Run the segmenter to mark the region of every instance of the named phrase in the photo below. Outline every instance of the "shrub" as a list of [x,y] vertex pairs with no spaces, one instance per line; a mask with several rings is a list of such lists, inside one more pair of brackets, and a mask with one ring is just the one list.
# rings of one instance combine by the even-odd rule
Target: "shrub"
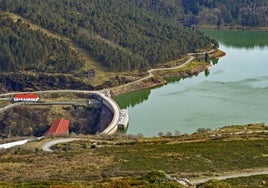
[[231,188],[231,185],[225,182],[218,180],[212,179],[214,180],[209,180],[208,182],[201,184],[197,185],[197,188]]
[[112,188],[130,188],[131,187],[127,181],[123,180],[116,180],[112,181],[109,187]]
[[150,172],[146,175],[145,176],[146,181],[149,181],[151,183],[159,182],[160,180],[165,178],[166,176],[164,172],[158,171],[152,171]]

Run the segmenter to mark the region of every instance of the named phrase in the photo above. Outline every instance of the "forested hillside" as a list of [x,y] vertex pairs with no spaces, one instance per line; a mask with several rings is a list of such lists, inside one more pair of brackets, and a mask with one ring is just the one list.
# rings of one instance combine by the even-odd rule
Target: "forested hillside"
[[78,54],[70,49],[68,45],[62,41],[54,38],[49,37],[43,33],[39,31],[35,31],[31,29],[25,24],[23,24],[20,19],[15,23],[11,19],[0,16],[0,71],[11,72],[25,71],[25,70],[37,72],[46,72],[50,73],[61,72],[63,73],[72,72],[79,69],[83,66],[83,61],[78,58]]
[[138,0],[130,0],[136,4],[140,7],[145,7],[153,11],[162,16],[176,20],[186,25],[207,24],[211,24],[219,26],[226,25],[232,26],[235,25],[248,26],[253,27],[257,26],[268,27],[268,0],[167,0],[169,1],[163,0],[148,1]]
[[[243,26],[267,26],[268,22],[268,1],[264,0],[159,0],[152,1],[134,0],[79,0],[75,1],[69,0],[48,0],[44,1],[38,0],[34,1],[28,0],[0,0],[0,7],[2,11],[15,13],[40,26],[63,36],[66,36],[81,47],[85,49],[87,53],[103,66],[115,71],[135,70],[144,70],[150,66],[179,58],[189,52],[195,51],[198,49],[211,47],[211,43],[217,44],[198,31],[193,29],[183,27],[179,23],[186,25],[205,24],[210,24],[220,26],[240,25]],[[74,52],[67,47],[65,48],[67,44],[51,38],[47,40],[46,36],[39,32],[32,31],[24,25],[20,23],[13,23],[2,20],[1,35],[1,62],[0,69],[6,71],[27,69],[28,65],[37,65],[38,70],[46,71],[67,72],[71,70],[79,69],[83,63]],[[22,30],[23,33],[18,34],[16,30]],[[27,50],[22,50],[24,46],[28,46]],[[43,68],[42,64],[51,66]],[[51,43],[57,43],[53,48]],[[45,52],[40,53],[44,48]],[[42,38],[38,43],[38,38]],[[13,48],[8,49],[8,46]]]
[[[71,39],[82,48],[86,49],[89,54],[97,61],[111,70],[121,71],[130,70],[144,70],[149,66],[153,66],[156,64],[165,62],[176,59],[185,55],[189,52],[193,52],[199,49],[210,48],[212,43],[217,44],[213,41],[206,37],[199,31],[181,26],[177,22],[170,19],[166,19],[163,15],[139,5],[135,1],[119,0],[75,0],[77,1],[69,0],[48,0],[44,1],[40,0],[23,0],[0,0],[1,10],[16,13],[36,24],[56,33],[66,36]],[[41,59],[35,61],[41,62]]]
[[184,20],[191,24],[195,22],[200,24],[216,24],[220,26],[223,25],[236,25],[236,24],[244,26],[268,26],[268,0],[182,0],[184,1],[183,5],[185,13],[189,16]]

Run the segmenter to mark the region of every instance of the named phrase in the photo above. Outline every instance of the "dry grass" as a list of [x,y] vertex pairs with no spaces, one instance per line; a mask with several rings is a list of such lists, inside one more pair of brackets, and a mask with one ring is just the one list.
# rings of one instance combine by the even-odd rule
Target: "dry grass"
[[209,54],[211,58],[217,58],[222,57],[226,55],[226,53],[219,49],[215,50],[212,54]]
[[263,123],[257,123],[253,124],[249,124],[245,126],[241,125],[237,125],[227,126],[220,129],[219,131],[223,131],[227,133],[229,132],[230,133],[238,132],[255,131],[263,131],[268,130],[268,127]]
[[[173,137],[163,137],[147,138],[123,135],[105,136],[81,136],[83,140],[59,144],[54,148],[55,152],[51,153],[47,153],[40,150],[41,146],[52,138],[45,139],[38,142],[31,142],[22,146],[8,150],[1,151],[0,160],[0,182],[30,182],[35,181],[39,182],[58,181],[68,183],[76,183],[89,184],[93,185],[96,180],[100,180],[104,178],[123,177],[129,176],[133,177],[142,176],[150,171],[158,170],[162,170],[169,174],[180,177],[184,177],[205,176],[211,174],[216,174],[232,170],[239,171],[244,169],[261,168],[267,167],[267,135],[262,138],[257,139],[258,137],[243,139],[243,137],[234,136],[234,141],[231,136],[227,141],[221,140],[215,141],[211,141],[205,133],[185,136]],[[93,142],[97,142],[97,148],[91,148]],[[104,181],[106,185],[110,185],[108,181]],[[257,128],[258,125],[251,125]],[[130,179],[127,181],[135,181]]]
[[0,172],[6,172],[0,176],[0,181],[5,182],[17,182],[35,180],[42,180],[51,179],[63,181],[71,181],[75,180],[80,181],[86,181],[94,179],[98,179],[101,172],[99,169],[103,169],[107,164],[111,163],[112,158],[109,156],[102,156],[94,155],[94,150],[89,150],[86,152],[74,152],[76,151],[68,152],[70,151],[55,153],[45,153],[38,150],[32,151],[24,149],[19,149],[17,148],[5,154],[5,156],[1,156]]

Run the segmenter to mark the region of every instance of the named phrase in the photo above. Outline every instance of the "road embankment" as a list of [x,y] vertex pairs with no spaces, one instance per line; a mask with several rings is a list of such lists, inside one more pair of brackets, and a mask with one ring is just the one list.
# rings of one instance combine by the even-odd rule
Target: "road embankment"
[[261,175],[268,174],[268,168],[262,168],[258,169],[251,169],[246,172],[247,171],[239,172],[232,172],[226,173],[222,175],[208,177],[204,178],[196,179],[189,181],[194,185],[195,185],[207,182],[210,180],[214,179],[219,180],[223,180],[235,178],[247,177]]
[[115,87],[111,88],[112,96],[116,96],[130,92],[140,90],[151,88],[166,84],[168,82],[164,79],[166,78],[171,77],[181,78],[185,78],[193,76],[205,71],[206,70],[210,67],[211,67],[211,63],[209,62],[204,62],[204,57],[206,53],[209,54],[210,59],[216,59],[222,57],[226,55],[225,52],[222,51],[218,49],[212,49],[212,50],[205,52],[196,53],[192,53],[188,54],[189,58],[184,62],[176,63],[169,67],[159,68],[150,69],[147,76],[141,78],[133,82]]
[[75,138],[67,138],[65,139],[60,139],[54,140],[47,142],[42,146],[42,150],[48,152],[53,152],[53,150],[51,148],[52,146],[62,143],[70,142],[78,140],[82,140],[81,139]]

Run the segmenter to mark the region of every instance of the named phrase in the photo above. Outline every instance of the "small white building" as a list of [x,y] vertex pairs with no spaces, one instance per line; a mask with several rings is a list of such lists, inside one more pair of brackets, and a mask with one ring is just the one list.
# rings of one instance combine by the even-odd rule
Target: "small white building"
[[129,117],[128,112],[126,109],[121,109],[119,114],[119,118],[118,127],[119,129],[123,130],[127,129],[129,121]]
[[13,97],[13,101],[16,102],[22,102],[20,101],[29,102],[35,102],[39,100],[39,96],[35,94],[17,94]]

